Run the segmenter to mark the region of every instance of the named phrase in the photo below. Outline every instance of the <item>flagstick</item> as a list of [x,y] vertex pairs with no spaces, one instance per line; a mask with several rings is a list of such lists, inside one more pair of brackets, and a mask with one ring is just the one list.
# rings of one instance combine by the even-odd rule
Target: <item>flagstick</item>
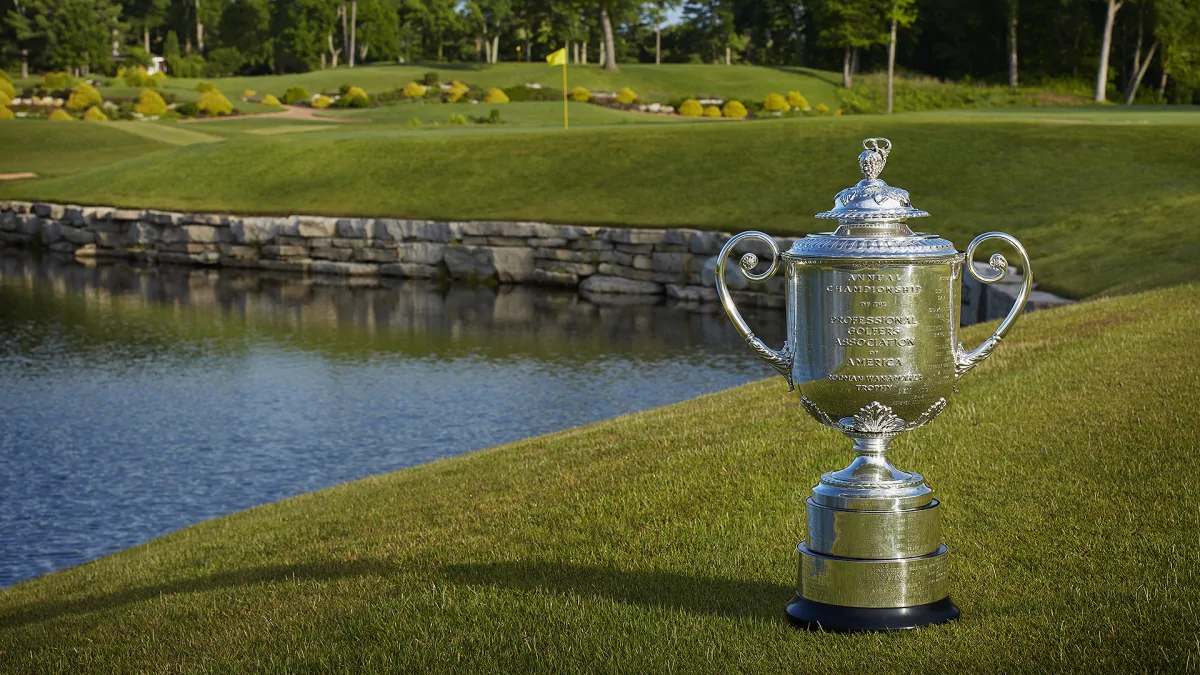
[[563,90],[564,112],[564,129],[568,128],[568,115],[567,68],[565,59],[562,66],[563,74]]

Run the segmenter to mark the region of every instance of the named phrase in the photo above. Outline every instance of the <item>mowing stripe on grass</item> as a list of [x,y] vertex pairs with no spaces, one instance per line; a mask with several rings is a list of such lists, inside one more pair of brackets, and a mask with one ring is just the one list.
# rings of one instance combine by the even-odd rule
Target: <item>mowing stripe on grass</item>
[[225,139],[200,132],[164,123],[140,122],[111,122],[112,127],[140,136],[177,146],[181,146],[203,143],[219,142]]

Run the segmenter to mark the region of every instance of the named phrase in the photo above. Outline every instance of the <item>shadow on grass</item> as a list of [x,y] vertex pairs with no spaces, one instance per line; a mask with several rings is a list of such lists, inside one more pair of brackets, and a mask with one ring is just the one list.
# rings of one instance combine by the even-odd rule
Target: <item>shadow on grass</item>
[[840,74],[816,70],[800,66],[784,66],[767,66],[773,69],[795,75],[800,75],[809,76],[840,88],[842,83],[840,78]]
[[[690,576],[674,572],[621,570],[615,568],[542,561],[450,565],[436,570],[433,574],[452,584],[489,586],[523,592],[544,591],[588,598],[600,598],[652,608],[676,609],[692,613],[782,622],[783,608],[794,592],[788,586],[766,582]],[[394,577],[404,571],[408,577],[422,576],[419,568],[378,559],[349,562],[330,562],[264,566],[121,590],[110,594],[71,599],[29,603],[0,616],[0,629],[24,626],[67,616],[105,611],[166,596],[285,583],[323,582],[365,577]]]
[[400,565],[384,560],[362,560],[351,562],[331,562],[268,566],[224,572],[207,576],[121,590],[110,594],[58,601],[35,602],[17,607],[12,612],[0,617],[0,629],[16,627],[50,620],[63,616],[103,611],[174,594],[199,593],[216,590],[276,583],[300,583],[312,581],[329,581],[347,578],[374,576],[383,577],[397,574],[401,569]]
[[675,572],[622,570],[614,568],[547,561],[455,564],[441,569],[442,576],[450,583],[487,586],[524,592],[541,590],[586,598],[600,598],[652,608],[676,609],[691,613],[775,621],[784,621],[784,608],[795,593],[791,587],[770,582],[691,576]]

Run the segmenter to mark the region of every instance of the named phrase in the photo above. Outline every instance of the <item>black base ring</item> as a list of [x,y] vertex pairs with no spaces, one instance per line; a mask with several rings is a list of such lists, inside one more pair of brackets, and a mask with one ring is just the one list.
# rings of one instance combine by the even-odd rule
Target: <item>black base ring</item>
[[838,606],[813,601],[797,596],[796,600],[787,607],[787,614],[792,625],[801,629],[840,632],[900,630],[947,622],[959,618],[960,610],[947,598],[923,605],[895,608],[867,608]]

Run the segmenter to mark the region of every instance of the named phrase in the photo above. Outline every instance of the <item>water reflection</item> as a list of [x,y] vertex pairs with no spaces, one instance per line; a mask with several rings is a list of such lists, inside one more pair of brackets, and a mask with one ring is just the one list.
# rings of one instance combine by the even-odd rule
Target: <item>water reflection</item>
[[[0,474],[0,586],[106,554],[203,519],[345,481],[700,395],[772,375],[738,337],[723,314],[697,312],[665,304],[599,306],[570,293],[541,289],[444,286],[414,282],[374,283],[181,268],[84,267],[71,260],[0,253],[0,463],[8,469]],[[782,341],[781,311],[747,317],[774,344]]]

